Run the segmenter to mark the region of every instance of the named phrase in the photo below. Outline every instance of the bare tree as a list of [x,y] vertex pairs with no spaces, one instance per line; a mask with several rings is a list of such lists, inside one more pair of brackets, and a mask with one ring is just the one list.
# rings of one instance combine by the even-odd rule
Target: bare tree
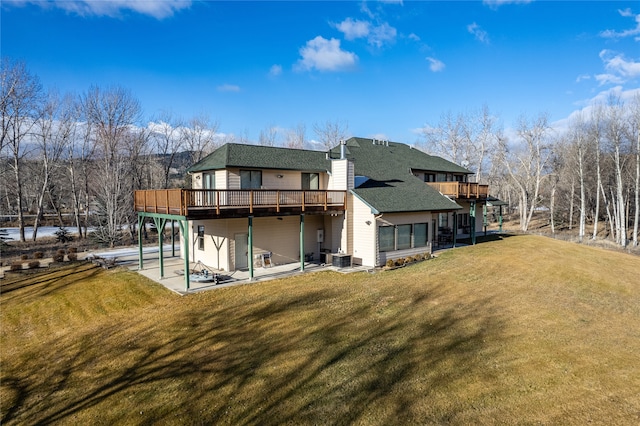
[[264,146],[276,146],[277,140],[277,136],[278,134],[276,126],[270,126],[260,131],[258,143]]
[[152,121],[149,125],[155,153],[159,156],[158,161],[162,165],[163,175],[163,179],[162,188],[170,188],[170,177],[171,171],[174,166],[174,160],[177,153],[182,149],[183,141],[181,137],[181,128],[183,124],[181,119],[175,118],[170,112],[163,112],[159,117]]
[[216,121],[212,122],[208,116],[204,115],[200,115],[192,118],[185,126],[181,128],[181,136],[184,148],[190,152],[190,163],[194,164],[198,162],[216,148],[215,137],[220,124]]
[[324,150],[329,150],[339,144],[341,139],[342,141],[348,137],[348,122],[341,120],[332,121],[328,120],[323,123],[314,123],[313,128],[314,132],[318,138]]
[[56,91],[50,91],[34,126],[34,139],[38,147],[38,159],[41,166],[40,175],[40,189],[37,198],[37,207],[33,230],[33,241],[36,241],[38,229],[43,212],[45,196],[51,191],[53,185],[52,176],[56,168],[60,167],[63,154],[70,143],[75,131],[76,119],[72,102],[70,95],[62,99]]
[[626,203],[623,174],[624,162],[623,149],[625,127],[623,113],[624,109],[622,104],[618,98],[610,98],[607,107],[607,118],[605,132],[613,156],[615,172],[615,190],[612,189],[612,207],[614,211],[615,241],[623,246],[627,246],[626,211]]
[[545,169],[552,153],[547,134],[550,130],[546,114],[541,114],[530,123],[523,115],[519,120],[518,127],[519,144],[510,149],[506,139],[499,140],[502,163],[512,181],[519,191],[520,224],[523,231],[527,231],[533,215],[539,201],[541,183],[545,175]]
[[496,119],[491,113],[486,104],[480,110],[469,114],[459,114],[455,116],[449,112],[440,117],[440,122],[435,126],[425,126],[422,135],[425,141],[425,151],[431,154],[440,156],[459,164],[463,164],[476,171],[475,178],[478,183],[482,180],[485,169],[491,167],[487,164],[496,148],[498,130],[496,123]]
[[295,149],[303,149],[305,145],[306,139],[306,127],[303,123],[299,123],[295,128],[289,130],[286,135],[285,147]]
[[12,159],[11,167],[13,174],[16,205],[20,241],[25,241],[25,226],[23,196],[23,178],[22,165],[26,150],[25,146],[36,120],[42,100],[42,87],[39,79],[28,71],[25,64],[21,62],[15,62],[8,58],[3,58],[1,71],[0,122],[2,133],[0,137],[0,148],[8,150],[8,157]]
[[640,94],[636,94],[631,103],[630,108],[629,127],[628,125],[629,134],[628,139],[635,142],[635,173],[634,196],[635,206],[634,223],[632,236],[633,246],[636,247],[639,245],[639,237],[640,205]]
[[125,142],[130,135],[133,125],[140,119],[140,104],[128,90],[118,87],[114,87],[103,90],[97,87],[93,87],[82,97],[82,104],[86,119],[90,123],[97,150],[95,165],[93,172],[94,180],[93,187],[99,212],[98,216],[99,224],[96,234],[99,239],[113,247],[121,238],[122,226],[126,224],[132,206],[132,195],[130,186],[126,184],[126,174],[128,170]]
[[465,136],[464,121],[464,117],[461,113],[455,116],[449,111],[440,117],[439,123],[435,126],[428,126],[423,129],[423,136],[426,143],[425,150],[430,154],[440,156],[458,164],[469,161],[468,155],[465,152],[465,147],[470,136],[469,130]]

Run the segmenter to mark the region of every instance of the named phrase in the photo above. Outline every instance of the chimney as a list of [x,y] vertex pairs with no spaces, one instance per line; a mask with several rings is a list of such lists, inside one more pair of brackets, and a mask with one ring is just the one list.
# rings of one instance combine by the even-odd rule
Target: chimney
[[346,144],[344,140],[340,140],[340,159],[344,160],[345,158],[346,160]]

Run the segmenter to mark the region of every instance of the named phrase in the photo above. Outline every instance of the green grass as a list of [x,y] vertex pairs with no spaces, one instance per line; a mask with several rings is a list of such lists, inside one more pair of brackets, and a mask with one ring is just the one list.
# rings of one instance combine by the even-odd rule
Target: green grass
[[178,297],[132,272],[82,268],[4,288],[0,299],[2,363],[0,400],[3,424],[367,424],[640,424],[640,258],[539,237],[517,236],[442,253],[438,258],[393,271],[344,275],[325,272]]

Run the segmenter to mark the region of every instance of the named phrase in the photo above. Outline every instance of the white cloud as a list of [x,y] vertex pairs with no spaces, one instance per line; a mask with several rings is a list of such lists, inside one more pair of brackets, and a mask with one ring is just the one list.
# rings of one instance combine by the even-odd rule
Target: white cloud
[[162,19],[172,16],[179,10],[190,8],[192,4],[192,0],[84,0],[51,0],[47,1],[37,0],[4,0],[3,3],[19,5],[28,4],[33,4],[45,8],[56,7],[81,16],[100,16],[119,17],[124,11],[130,11],[153,17],[157,19]]
[[488,44],[490,43],[489,39],[488,34],[485,30],[481,29],[479,25],[475,22],[471,23],[467,27],[468,32],[473,35],[476,39],[477,40],[483,43]]
[[483,0],[483,4],[488,6],[494,9],[496,9],[500,6],[510,4],[527,4],[532,2],[534,0]]
[[277,64],[273,64],[275,65],[271,66],[269,73],[270,76],[275,77],[276,77],[282,74],[282,66]]
[[431,57],[429,57],[425,58],[429,61],[430,65],[430,70],[433,72],[438,72],[444,70],[445,66],[445,64],[441,61],[435,58]]
[[407,37],[411,40],[418,42],[421,40],[419,36],[414,33],[410,33]]
[[582,74],[584,75],[579,75],[576,79],[576,83],[578,83],[584,80],[590,80],[591,78],[591,76],[586,74]]
[[392,43],[395,41],[397,34],[397,30],[393,27],[391,27],[388,23],[384,23],[378,26],[373,27],[368,38],[368,43],[375,46],[379,48],[388,43]]
[[221,92],[238,92],[241,90],[239,86],[230,84],[224,84],[217,87],[217,90]]
[[379,48],[386,44],[395,42],[397,34],[397,30],[385,22],[379,25],[373,25],[371,22],[359,20],[355,20],[351,18],[348,18],[343,21],[334,25],[339,31],[343,33],[346,40],[354,40],[360,38],[366,38],[368,43]]
[[635,78],[640,77],[640,63],[633,60],[627,60],[622,53],[618,53],[607,49],[601,51],[599,55],[604,63],[607,73],[596,75],[595,78],[601,85],[606,84],[621,84]]
[[345,51],[340,48],[340,41],[333,38],[328,40],[320,36],[318,36],[313,39],[308,41],[304,47],[300,48],[299,52],[302,57],[296,64],[295,69],[301,71],[305,71],[315,69],[319,71],[338,71],[348,69],[354,66],[358,59],[357,55],[351,52]]
[[348,18],[340,23],[334,25],[339,31],[343,33],[346,40],[353,40],[359,38],[368,37],[370,30],[370,23],[366,21],[354,20],[352,18]]
[[633,102],[637,96],[640,96],[640,88],[638,88],[627,90],[623,90],[622,86],[616,86],[601,92],[592,98],[581,102],[582,107],[578,110],[574,111],[565,118],[556,121],[551,124],[552,128],[559,133],[566,131],[574,120],[581,116],[584,120],[589,120],[597,105],[606,105],[609,100],[612,96],[624,103]]
[[619,14],[624,17],[629,17],[634,19],[636,25],[634,28],[622,31],[608,30],[602,31],[600,34],[601,37],[608,38],[623,38],[631,36],[636,36],[635,39],[636,41],[640,41],[640,14],[636,14],[632,13],[631,9],[628,8],[623,10],[618,10]]

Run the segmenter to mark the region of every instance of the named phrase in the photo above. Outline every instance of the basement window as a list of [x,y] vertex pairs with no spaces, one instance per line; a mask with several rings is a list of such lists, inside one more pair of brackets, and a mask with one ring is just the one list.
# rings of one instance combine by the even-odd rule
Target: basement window
[[204,243],[205,225],[198,225],[197,237],[197,241],[198,249],[200,250],[205,250]]

